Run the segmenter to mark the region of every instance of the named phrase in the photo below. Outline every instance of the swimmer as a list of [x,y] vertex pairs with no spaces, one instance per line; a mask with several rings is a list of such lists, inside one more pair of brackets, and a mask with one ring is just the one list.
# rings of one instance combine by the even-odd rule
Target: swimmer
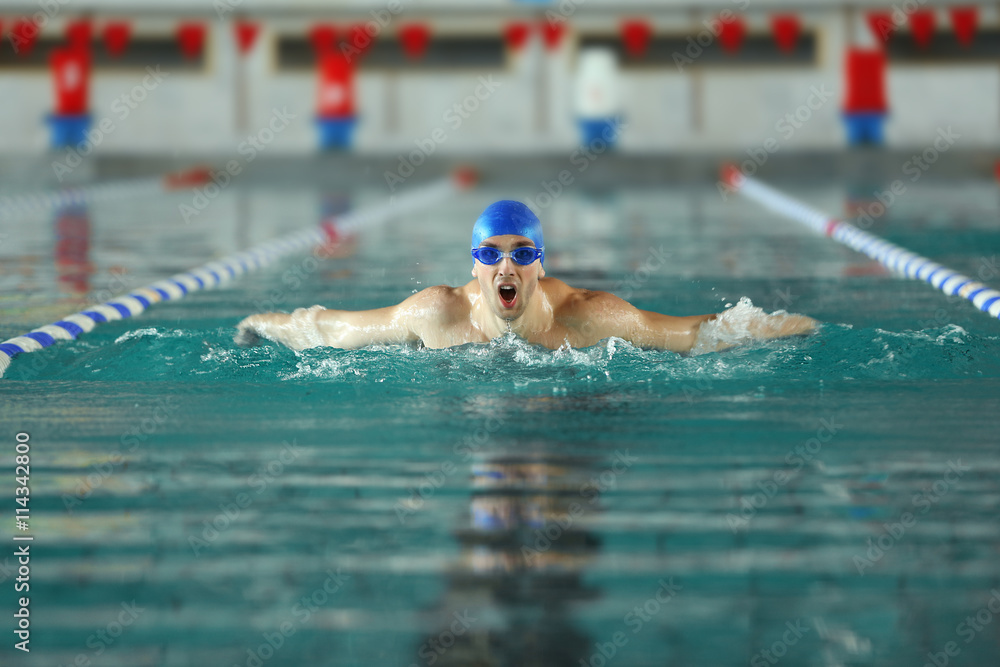
[[[655,348],[684,353],[695,347],[702,324],[718,319],[719,314],[678,317],[638,309],[624,300],[607,292],[575,288],[547,275],[543,266],[545,254],[541,223],[524,203],[506,200],[491,203],[475,223],[472,236],[473,280],[459,288],[443,285],[426,288],[394,306],[364,311],[331,310],[318,305],[285,313],[267,313],[248,316],[237,325],[236,343],[254,346],[262,337],[297,350],[323,346],[352,349],[377,344],[419,343],[428,348],[443,348],[470,343],[483,343],[512,332],[528,342],[550,348],[591,346],[610,337],[619,337],[640,348]],[[777,313],[742,324],[751,338],[766,339],[809,333],[817,324],[810,317]],[[714,343],[711,350],[730,346],[725,343]]]

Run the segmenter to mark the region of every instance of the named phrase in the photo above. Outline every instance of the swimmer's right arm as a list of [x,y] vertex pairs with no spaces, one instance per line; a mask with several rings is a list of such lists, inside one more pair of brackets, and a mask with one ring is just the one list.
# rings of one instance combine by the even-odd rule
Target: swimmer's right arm
[[326,309],[317,305],[310,308],[301,308],[290,313],[266,313],[248,316],[237,325],[236,343],[245,346],[256,345],[262,337],[297,350],[323,346],[352,349],[378,344],[388,344],[414,342],[420,339],[420,330],[428,323],[437,319],[440,301],[438,293],[443,286],[425,289],[394,306],[364,311],[353,311]]

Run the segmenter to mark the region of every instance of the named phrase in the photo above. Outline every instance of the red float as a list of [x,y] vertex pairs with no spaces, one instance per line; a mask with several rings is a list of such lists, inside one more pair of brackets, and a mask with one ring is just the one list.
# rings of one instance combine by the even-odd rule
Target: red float
[[846,78],[846,97],[844,110],[849,113],[885,113],[888,109],[885,88],[885,75],[886,59],[885,52],[879,48],[870,50],[853,48],[847,51],[845,72]]
[[124,53],[130,40],[131,32],[131,27],[129,23],[125,21],[116,21],[105,24],[103,31],[103,39],[106,50],[111,57],[119,57]]
[[935,26],[935,12],[931,9],[920,9],[911,13],[909,17],[909,21],[911,33],[915,41],[919,48],[924,49],[928,48],[933,37]]
[[505,41],[510,48],[516,51],[523,49],[527,43],[530,32],[530,24],[523,22],[514,22],[509,24],[505,27],[504,34]]
[[719,41],[723,49],[729,53],[734,53],[738,52],[742,45],[746,32],[745,23],[741,17],[734,16],[729,18],[719,18]]
[[429,28],[426,24],[420,23],[411,23],[401,27],[399,31],[399,37],[403,51],[407,58],[412,59],[418,59],[424,56],[427,50],[430,40],[431,33]]
[[311,42],[315,55],[318,57],[333,50],[336,46],[337,34],[336,28],[332,25],[328,24],[317,24],[309,31],[309,41]]
[[541,23],[541,31],[544,44],[547,50],[552,51],[558,49],[566,31],[566,22],[560,21],[545,21]]
[[978,20],[978,11],[976,7],[953,7],[949,9],[951,21],[955,34],[956,38],[961,45],[965,47],[970,46],[974,38],[976,32]]
[[11,31],[11,41],[15,52],[18,56],[23,57],[29,55],[33,49],[40,30],[30,18],[21,18],[14,22]]
[[247,55],[252,49],[260,30],[260,24],[245,20],[237,20],[234,25],[234,32],[238,50],[241,55]]
[[771,17],[771,23],[775,41],[779,49],[785,53],[789,53],[794,51],[797,45],[801,30],[801,26],[798,16],[791,14],[779,14]]
[[60,116],[71,115],[82,115],[87,113],[90,71],[90,59],[88,51],[70,47],[52,50],[50,61],[55,89],[55,114]]
[[68,23],[65,32],[67,41],[70,47],[85,50],[89,50],[91,45],[93,29],[91,21],[87,19],[80,19]]
[[199,57],[203,51],[206,29],[202,23],[194,22],[183,22],[178,25],[177,32],[177,37],[181,51],[184,57],[193,59]]
[[626,53],[633,58],[639,58],[645,55],[648,45],[653,33],[652,28],[648,22],[643,20],[627,20],[622,23],[622,38]]
[[897,28],[889,12],[869,12],[866,17],[868,25],[876,39],[882,44],[886,43],[891,35]]
[[355,111],[354,90],[354,81],[355,65],[343,54],[335,50],[321,55],[319,61],[319,79],[317,115],[321,118],[342,118],[354,116]]

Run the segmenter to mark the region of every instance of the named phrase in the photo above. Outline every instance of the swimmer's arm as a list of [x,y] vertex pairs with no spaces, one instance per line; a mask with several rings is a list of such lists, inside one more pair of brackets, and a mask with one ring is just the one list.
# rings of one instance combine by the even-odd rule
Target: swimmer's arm
[[298,309],[291,313],[265,313],[247,317],[237,325],[236,343],[243,345],[255,345],[258,338],[265,338],[298,350],[321,346],[354,349],[370,345],[415,342],[421,338],[420,332],[423,327],[440,319],[441,290],[450,288],[439,286],[425,289],[394,306],[364,311],[353,311],[326,309],[320,306]]
[[[645,330],[639,338],[652,342],[652,346],[684,353],[691,351],[698,342],[702,327],[705,323],[717,321],[721,314],[713,314],[689,317],[673,317],[649,311],[640,311],[641,316],[645,323]],[[721,333],[728,334],[732,342],[719,340],[707,341],[709,350],[723,350],[750,339],[765,340],[809,333],[815,329],[817,322],[811,318],[802,315],[779,313],[756,318],[745,324],[745,329],[734,328],[730,322],[720,322]]]
[[[717,319],[719,314],[678,317],[638,309],[620,298],[605,292],[590,292],[584,300],[585,305],[580,311],[588,317],[581,327],[589,333],[590,345],[610,336],[623,338],[638,347],[664,349],[682,353],[690,352],[696,344],[703,324]],[[768,316],[751,322],[746,329],[752,338],[767,339],[807,333],[815,329],[816,321],[806,316],[781,314]],[[732,346],[718,341],[712,349],[719,350]]]

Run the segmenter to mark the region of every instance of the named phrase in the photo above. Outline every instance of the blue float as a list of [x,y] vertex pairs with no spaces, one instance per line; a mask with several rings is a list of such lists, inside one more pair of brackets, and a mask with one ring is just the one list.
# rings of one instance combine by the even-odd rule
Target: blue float
[[351,148],[353,140],[353,132],[357,122],[356,116],[347,117],[317,117],[316,122],[319,129],[319,145],[322,150],[341,150]]
[[90,129],[92,118],[90,114],[49,114],[45,118],[51,129],[51,147],[55,150],[81,145],[86,139],[86,132]]

